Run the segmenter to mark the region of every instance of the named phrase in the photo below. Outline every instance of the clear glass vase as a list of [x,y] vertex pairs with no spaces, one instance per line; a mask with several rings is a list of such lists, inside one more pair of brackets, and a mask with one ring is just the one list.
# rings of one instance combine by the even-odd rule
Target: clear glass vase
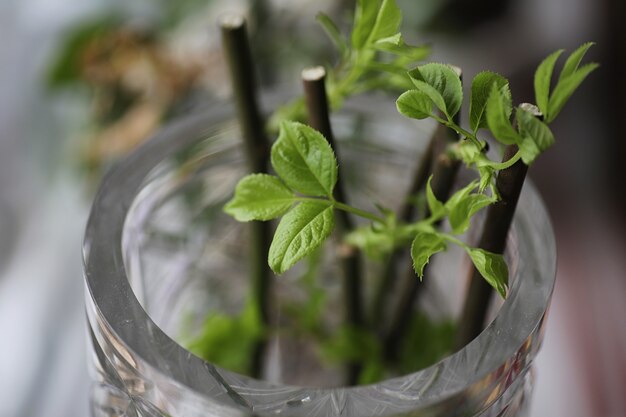
[[[228,200],[238,179],[245,174],[239,130],[231,106],[219,102],[202,113],[171,124],[106,175],[95,198],[84,241],[86,308],[89,321],[92,359],[92,416],[321,416],[371,417],[386,416],[525,416],[532,385],[532,363],[541,343],[543,325],[555,279],[555,248],[551,226],[545,209],[532,185],[525,185],[508,242],[507,256],[511,270],[510,295],[493,310],[488,327],[469,345],[422,370],[369,385],[350,387],[335,386],[333,369],[316,370],[306,366],[306,347],[285,344],[273,347],[274,364],[263,381],[229,371],[196,356],[184,348],[181,341],[198,330],[204,317],[212,311],[237,312],[247,291],[245,246],[246,228],[222,213],[221,206]],[[351,103],[333,119],[341,160],[340,173],[349,184],[351,203],[369,209],[373,200],[397,208],[410,182],[409,175],[435,126],[399,117],[392,106],[381,106],[378,97]],[[432,315],[456,316],[466,284],[468,262],[460,251],[452,251],[434,258],[421,304]],[[276,281],[276,302],[298,296],[297,271]],[[321,276],[332,306],[338,289],[337,267],[326,261]],[[333,308],[326,319],[334,321]]]

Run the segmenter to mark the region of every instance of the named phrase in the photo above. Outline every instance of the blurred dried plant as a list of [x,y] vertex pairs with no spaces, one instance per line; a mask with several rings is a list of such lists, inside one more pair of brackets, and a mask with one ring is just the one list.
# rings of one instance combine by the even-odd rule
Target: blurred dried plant
[[[310,42],[309,30],[320,31],[315,23],[305,24],[321,8],[333,15],[343,14],[349,2],[311,2],[304,0],[288,3],[277,0],[185,0],[174,4],[164,3],[158,11],[164,16],[149,23],[114,15],[103,15],[91,20],[83,21],[68,32],[51,65],[48,75],[48,86],[55,91],[79,90],[87,99],[85,106],[89,106],[88,128],[79,132],[78,151],[72,150],[79,164],[89,176],[92,184],[97,182],[107,167],[148,138],[168,119],[189,111],[193,107],[207,102],[213,96],[223,96],[229,94],[229,85],[218,36],[211,37],[210,29],[218,16],[226,11],[236,10],[248,16],[252,47],[258,57],[261,83],[267,85],[275,82],[281,72],[297,74],[305,62],[326,62],[335,58],[323,54],[326,49],[320,43]],[[278,35],[286,32],[292,34],[287,38]]]
[[86,88],[91,98],[91,129],[85,136],[80,154],[81,164],[97,177],[107,162],[115,160],[132,149],[152,134],[164,119],[199,90],[204,90],[202,83],[207,72],[217,67],[208,65],[212,60],[205,55],[218,55],[219,51],[206,50],[205,54],[192,59],[175,52],[175,46],[155,31],[122,23],[119,19],[107,18],[98,22],[81,27],[69,37],[64,49],[50,72],[49,82],[52,87],[66,87],[71,84]]

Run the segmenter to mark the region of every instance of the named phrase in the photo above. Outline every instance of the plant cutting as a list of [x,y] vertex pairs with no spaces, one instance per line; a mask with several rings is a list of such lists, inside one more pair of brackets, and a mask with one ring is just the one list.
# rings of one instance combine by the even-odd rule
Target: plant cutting
[[[220,208],[239,222],[248,223],[244,240],[237,243],[248,247],[250,278],[237,312],[209,311],[203,327],[183,344],[207,361],[197,377],[189,363],[198,364],[197,358],[187,357],[181,376],[195,392],[209,393],[217,386],[229,399],[224,403],[207,393],[211,406],[256,413],[284,412],[289,415],[403,415],[414,410],[433,415],[458,415],[483,411],[516,413],[522,403],[527,367],[520,361],[536,349],[533,334],[514,335],[501,349],[513,349],[515,359],[492,357],[469,363],[475,368],[460,371],[458,357],[472,358],[493,347],[500,330],[482,333],[494,290],[504,310],[491,326],[512,318],[521,297],[534,287],[518,273],[524,266],[513,265],[505,247],[529,164],[556,142],[549,126],[584,79],[598,66],[580,63],[592,43],[584,44],[568,56],[553,86],[554,66],[562,50],[549,55],[538,67],[534,81],[536,104],[514,105],[507,79],[487,70],[474,76],[468,94],[464,94],[461,70],[448,64],[415,62],[425,59],[429,48],[407,45],[400,34],[401,12],[393,0],[357,1],[351,33],[346,38],[329,18],[321,14],[320,22],[339,49],[339,65],[330,69],[317,67],[303,71],[304,97],[283,105],[265,124],[259,106],[243,18],[230,16],[222,22],[225,51],[230,65],[248,174],[241,178]],[[396,110],[406,118],[430,123],[433,128],[418,163],[401,175],[409,180],[398,204],[388,206],[386,196],[364,203],[355,198],[360,183],[349,182],[342,143],[330,116],[364,93],[376,91],[394,94]],[[461,318],[455,323],[439,322],[421,309],[420,288],[435,277],[433,263],[447,264],[449,248],[459,250],[470,262],[461,266],[461,274],[468,277]],[[311,366],[328,363],[340,370],[327,385],[344,387],[330,391],[268,386],[260,378],[282,383],[274,377],[276,358],[290,343],[300,347],[302,358],[318,355],[303,371],[313,373]],[[295,270],[296,278],[290,280],[304,295],[291,305],[275,294],[287,275]],[[331,279],[339,282],[341,296],[332,301],[323,289],[331,268]],[[157,331],[167,357],[182,355]],[[132,224],[132,213],[140,213],[141,200],[133,203],[125,224]],[[97,343],[119,351],[119,346],[96,334]],[[201,158],[193,158],[179,170],[186,175]],[[535,331],[540,327],[535,322],[521,324],[519,328]],[[464,100],[470,104],[468,118],[460,117]],[[133,364],[135,350],[129,349],[125,362]],[[535,296],[547,302],[551,288]],[[367,385],[363,395],[351,385]],[[440,385],[455,374],[459,377],[446,385]],[[439,387],[433,397],[428,397],[432,387]],[[233,376],[219,366],[238,372]],[[170,410],[166,402],[156,407]],[[140,314],[135,307],[123,310]],[[360,141],[358,130],[352,141]],[[153,407],[158,396],[148,401]],[[501,160],[493,159],[500,150]]]
[[[508,284],[508,268],[503,256],[506,237],[528,166],[555,141],[549,126],[582,81],[598,66],[594,63],[579,65],[592,43],[585,43],[569,56],[553,89],[550,85],[555,62],[563,51],[557,51],[546,58],[537,69],[535,77],[536,105],[524,103],[514,108],[508,80],[496,73],[484,70],[473,78],[469,100],[469,131],[460,126],[458,117],[463,103],[463,91],[460,73],[449,65],[434,63],[422,64],[400,76],[401,67],[412,60],[422,49],[406,45],[398,31],[402,15],[393,1],[358,3],[350,46],[327,17],[320,18],[342,55],[341,67],[348,66],[348,76],[324,85],[324,69],[317,68],[304,72],[306,98],[313,125],[324,133],[292,119],[280,122],[278,138],[271,147],[270,162],[275,175],[266,174],[266,169],[247,176],[238,183],[233,199],[225,206],[225,211],[241,222],[273,220],[281,217],[267,252],[267,261],[272,271],[279,275],[316,251],[332,233],[337,218],[340,236],[355,254],[361,251],[376,259],[388,257],[400,247],[409,245],[413,268],[420,281],[431,257],[451,244],[460,246],[472,261],[474,271],[457,340],[460,347],[468,343],[481,331],[492,288],[505,298]],[[440,169],[430,176],[423,190],[427,206],[423,218],[413,221],[402,219],[391,209],[380,205],[377,212],[369,212],[349,204],[338,171],[338,162],[333,149],[327,102],[339,106],[346,93],[362,90],[360,76],[353,73],[371,68],[371,63],[363,64],[363,60],[375,58],[374,50],[389,52],[397,56],[392,64],[375,64],[374,69],[392,74],[389,81],[383,76],[378,79],[378,86],[390,90],[399,85],[411,84],[410,88],[399,96],[396,103],[399,113],[413,119],[432,119],[458,136],[459,141],[446,145],[441,154],[454,169],[442,182]],[[368,329],[363,318],[358,264],[347,278],[357,282],[346,285],[350,324],[366,332],[380,333],[380,329]],[[459,238],[468,230],[473,216],[491,206],[479,246],[474,247]],[[458,162],[476,171],[476,178],[450,195]],[[485,130],[505,149],[503,161],[493,161],[486,154]],[[299,116],[303,99],[282,110],[279,115]],[[365,219],[368,223],[355,229],[351,215]],[[258,155],[263,144],[261,140],[248,146]],[[391,334],[393,344],[403,336],[396,331]],[[400,310],[406,317],[412,313],[410,307]],[[448,232],[439,227],[444,221],[450,225]],[[434,191],[431,183],[445,182]],[[254,132],[262,132],[255,121]],[[362,48],[371,53],[365,59]],[[414,193],[407,200],[419,198]],[[404,83],[395,77],[405,76]],[[327,98],[325,87],[332,91]],[[510,120],[513,113],[516,128]],[[257,303],[267,304],[261,297]]]

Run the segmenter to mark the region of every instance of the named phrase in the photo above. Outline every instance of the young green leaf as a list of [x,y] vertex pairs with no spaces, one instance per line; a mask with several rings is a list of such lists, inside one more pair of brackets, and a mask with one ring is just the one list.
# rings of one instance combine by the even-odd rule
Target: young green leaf
[[[475,134],[481,128],[487,127],[486,112],[487,103],[493,84],[497,87],[505,97],[504,101],[505,105],[511,103],[511,94],[509,88],[509,83],[507,79],[496,73],[488,71],[483,71],[476,75],[472,82],[469,114],[470,112],[470,127]],[[506,107],[504,114],[510,118],[511,107]]]
[[560,112],[567,101],[588,75],[597,68],[599,65],[595,63],[589,63],[577,69],[574,73],[562,79],[560,79],[549,100],[548,109],[548,113],[546,116],[546,122],[551,123]]
[[432,113],[432,100],[425,94],[418,90],[409,90],[400,95],[396,102],[396,105],[398,112],[409,118],[418,119],[424,119],[429,117]]
[[239,316],[231,316],[215,311],[207,315],[198,336],[186,344],[190,351],[206,360],[236,372],[247,373],[251,372],[253,354],[256,344],[265,337],[266,330],[260,318],[254,302],[247,301]]
[[[496,171],[493,167],[487,166],[481,166],[477,167],[480,179],[479,184],[479,192],[483,192],[488,186],[493,184],[493,180],[496,175]],[[493,196],[497,199],[499,197],[496,195]]]
[[431,217],[439,218],[445,215],[446,209],[442,203],[435,196],[431,186],[432,174],[427,181],[426,190],[426,196],[427,202]]
[[489,284],[497,290],[500,295],[504,298],[506,297],[508,282],[508,267],[502,255],[497,254],[483,250],[484,249],[466,247],[466,250],[476,268]]
[[452,230],[456,234],[461,234],[465,232],[469,226],[472,216],[485,207],[493,203],[495,199],[485,194],[479,193],[466,195],[455,204],[450,210],[448,217]]
[[559,76],[559,81],[560,81],[568,77],[578,70],[579,65],[589,48],[595,44],[594,42],[587,42],[582,45],[573,52],[567,59]]
[[455,153],[455,156],[469,166],[473,164],[477,161],[481,154],[481,150],[472,142],[468,141],[463,141],[456,144],[456,145],[453,149]]
[[322,341],[320,345],[320,352],[323,360],[332,363],[337,363],[342,364],[354,362],[364,363],[364,366],[369,369],[363,371],[367,375],[360,374],[358,384],[367,383],[372,383],[383,377],[385,368],[383,365],[381,351],[382,351],[381,342],[377,335],[365,328],[351,325],[342,325],[334,332],[333,336]]
[[441,236],[436,233],[432,233],[420,231],[416,235],[411,246],[411,254],[415,271],[421,280],[423,276],[424,269],[430,258],[435,253],[445,250],[447,246],[445,241]]
[[446,210],[449,212],[453,210],[455,206],[462,202],[466,198],[470,195],[473,190],[476,189],[478,182],[475,180],[469,183],[464,187],[458,190],[446,201],[445,206]]
[[240,180],[236,187],[234,197],[224,206],[224,211],[240,222],[244,222],[254,220],[269,220],[281,216],[289,210],[295,201],[295,194],[285,184],[276,177],[265,174],[253,174],[247,176]]
[[271,154],[271,163],[278,176],[291,188],[303,194],[311,196],[324,196],[331,197],[337,180],[337,163],[333,150],[322,134],[308,126],[297,122],[283,121],[280,126],[279,137],[272,147]]
[[394,0],[383,0],[370,33],[367,43],[371,44],[380,39],[386,38],[396,34],[400,26],[402,19],[402,15],[401,11]]
[[410,79],[407,74],[406,70],[403,66],[399,66],[393,63],[389,62],[376,62],[372,61],[367,63],[363,65],[363,68],[366,68],[367,70],[386,73],[386,78],[390,79],[392,74],[405,78],[408,82],[408,87],[411,87]]
[[491,184],[496,172],[495,168],[489,164],[490,160],[486,156],[473,142],[465,141],[457,144],[454,149],[455,155],[469,167],[475,167],[478,171],[479,177],[480,179],[478,188],[481,193]]
[[342,56],[346,56],[348,52],[348,47],[347,43],[345,39],[338,28],[329,16],[321,12],[319,12],[315,18],[322,27],[330,39],[337,48]]
[[[469,225],[470,217],[483,207],[494,201],[494,198],[479,194],[471,194],[479,185],[479,181],[475,180],[469,183],[464,187],[456,191],[445,203],[445,208],[448,215],[448,219],[455,233],[463,233]],[[488,198],[489,203],[485,202]]]
[[389,253],[395,248],[395,244],[394,237],[387,228],[382,230],[372,227],[372,225],[365,225],[354,230],[345,236],[345,242],[350,245],[361,249],[369,258],[377,260],[384,260]]
[[539,154],[547,149],[554,144],[555,139],[549,127],[532,113],[520,107],[516,111],[516,115],[519,130],[524,139],[519,147],[522,154],[522,159],[525,164],[530,165]]
[[344,237],[344,241],[350,245],[363,250],[368,257],[378,260],[384,260],[391,251],[396,248],[407,244],[413,239],[414,231],[410,230],[410,226],[406,225],[398,228],[398,221],[395,211],[376,204],[377,207],[384,216],[383,221],[376,221],[370,224],[359,227],[349,233]]
[[542,152],[537,145],[533,138],[527,135],[518,146],[521,153],[521,159],[526,165],[530,165]]
[[458,112],[461,106],[463,98],[462,84],[459,76],[451,66],[437,63],[429,63],[416,68],[409,73],[417,89],[423,92],[430,97],[434,104],[450,119]]
[[512,107],[510,94],[507,95],[502,89],[493,84],[487,101],[486,110],[487,125],[494,136],[498,141],[506,145],[521,143],[521,138],[512,126],[510,120],[510,111],[507,110]]
[[379,45],[393,45],[397,46],[402,44],[403,42],[402,38],[402,34],[398,32],[390,36],[382,38],[379,39],[374,42],[374,46]]
[[289,211],[280,221],[269,249],[268,260],[270,268],[276,273],[281,274],[291,267],[297,262],[317,249],[330,234],[334,226],[333,206],[328,202],[320,200],[320,202],[307,202],[301,203]]
[[537,105],[546,118],[548,117],[549,113],[549,106],[548,106],[550,94],[550,85],[555,62],[564,50],[560,49],[551,54],[543,60],[536,70],[534,77],[534,85],[536,101]]
[[419,91],[428,97],[431,101],[442,113],[447,114],[446,104],[442,95],[433,87],[427,83],[423,81],[415,79],[411,76],[411,80],[417,89]]
[[[386,52],[397,55],[402,58],[406,62],[413,62],[425,59],[430,54],[430,48],[424,45],[418,46],[413,46],[405,43],[400,33],[398,33],[392,36],[378,40],[372,45],[374,49],[384,52]],[[406,69],[403,70],[406,74]]]
[[370,36],[373,27],[376,21],[378,12],[381,5],[381,0],[357,0],[356,4],[353,29],[352,31],[351,38],[352,47],[357,50],[362,48],[367,42]]

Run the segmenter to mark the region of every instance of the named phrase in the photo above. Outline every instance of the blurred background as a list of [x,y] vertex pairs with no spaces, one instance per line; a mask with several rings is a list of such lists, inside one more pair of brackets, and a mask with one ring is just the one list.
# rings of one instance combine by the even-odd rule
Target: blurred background
[[[81,240],[92,196],[104,171],[170,119],[202,108],[204,103],[229,94],[215,19],[225,11],[241,11],[248,16],[263,85],[296,83],[301,67],[333,61],[326,39],[314,23],[314,15],[321,10],[340,19],[353,8],[353,1],[259,0],[134,0],[0,0],[0,417],[67,417],[88,415],[88,378],[81,264]],[[570,51],[588,39],[597,42],[588,57],[602,66],[586,81],[553,125],[558,144],[532,166],[531,175],[544,197],[553,219],[559,252],[557,282],[544,345],[538,361],[531,417],[625,417],[626,413],[626,141],[622,118],[626,113],[626,37],[622,26],[626,19],[626,3],[622,0],[397,0],[405,14],[403,31],[413,43],[429,42],[434,45],[432,60],[454,63],[463,68],[469,79],[482,68],[498,72],[510,78],[515,102],[532,101],[532,76],[537,64],[551,51],[562,47]]]

